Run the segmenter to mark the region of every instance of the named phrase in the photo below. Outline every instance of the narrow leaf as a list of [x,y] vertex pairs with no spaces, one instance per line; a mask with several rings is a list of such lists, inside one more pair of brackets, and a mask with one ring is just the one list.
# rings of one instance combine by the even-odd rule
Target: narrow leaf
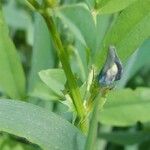
[[121,12],[116,21],[111,29],[107,34],[102,44],[103,46],[103,48],[99,52],[96,57],[96,64],[99,68],[103,64],[107,53],[108,46],[110,45],[114,45],[117,49],[118,54],[120,58],[124,61],[143,43],[145,39],[147,39],[150,35],[150,27],[149,29],[150,23],[150,0],[138,0]]
[[2,16],[2,11],[0,8],[0,71],[0,87],[6,94],[12,98],[23,98],[25,94],[25,78],[22,66],[17,53],[15,47],[10,38],[8,34],[8,30],[7,26],[4,21],[3,14]]

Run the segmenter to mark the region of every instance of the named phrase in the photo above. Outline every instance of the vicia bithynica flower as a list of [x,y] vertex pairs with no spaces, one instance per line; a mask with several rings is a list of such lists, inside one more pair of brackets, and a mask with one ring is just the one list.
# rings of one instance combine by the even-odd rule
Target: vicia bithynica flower
[[116,52],[116,50],[114,46],[109,46],[108,52],[107,56],[106,61],[99,75],[98,76],[98,81],[101,87],[110,87],[110,89],[113,85],[115,80],[116,81],[121,79],[123,69],[122,68],[122,64]]

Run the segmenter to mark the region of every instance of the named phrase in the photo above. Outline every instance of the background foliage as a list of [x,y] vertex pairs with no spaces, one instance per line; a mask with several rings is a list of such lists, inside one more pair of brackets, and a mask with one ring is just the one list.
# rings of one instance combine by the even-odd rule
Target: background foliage
[[[72,84],[66,77],[66,73],[62,68],[62,63],[57,55],[57,48],[54,41],[53,36],[41,14],[33,9],[26,0],[4,0],[0,2],[0,100],[0,150],[85,150],[114,150],[146,150],[150,149],[150,77],[150,0],[128,0],[124,1],[116,0],[59,0],[61,1],[49,0],[45,1],[48,12],[52,17],[57,28],[65,53],[66,59],[70,64],[74,79],[77,83],[79,91],[82,100],[90,97],[93,92],[89,86],[91,86],[90,73],[91,68],[94,68],[95,74],[99,73],[106,59],[107,51],[109,45],[115,45],[118,54],[123,64],[124,72],[121,80],[116,83],[116,88],[108,93],[107,99],[106,103],[102,109],[94,107],[93,114],[98,110],[98,132],[95,145],[91,142],[96,136],[94,132],[88,132],[91,134],[86,135],[77,127],[75,119],[78,113],[70,95],[70,91],[73,92],[74,82]],[[96,130],[97,126],[92,125],[97,123],[96,117],[91,117],[94,123],[90,125]],[[85,148],[85,143],[89,143],[89,146]],[[37,1],[40,5],[43,1]]]

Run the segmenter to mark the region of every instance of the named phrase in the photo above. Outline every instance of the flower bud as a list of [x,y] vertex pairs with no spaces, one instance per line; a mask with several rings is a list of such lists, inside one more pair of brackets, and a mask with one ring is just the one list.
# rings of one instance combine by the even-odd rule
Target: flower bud
[[98,77],[100,85],[100,86],[104,87],[107,86],[111,86],[114,82],[115,81],[120,80],[122,75],[122,71],[123,71],[121,62],[116,52],[116,50],[114,46],[110,46],[108,50],[108,53],[106,61]]

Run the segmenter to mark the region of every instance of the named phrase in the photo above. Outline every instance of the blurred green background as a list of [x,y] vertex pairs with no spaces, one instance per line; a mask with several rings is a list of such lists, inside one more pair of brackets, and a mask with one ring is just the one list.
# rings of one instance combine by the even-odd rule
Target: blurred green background
[[[36,98],[28,96],[28,101],[58,114],[70,121],[71,119],[71,114],[67,112],[67,108],[63,105],[56,102],[44,101],[40,99],[43,98],[46,100],[50,98],[50,95],[45,94],[44,92],[40,95],[37,90],[33,91],[35,86],[39,87],[36,85],[38,80],[39,84],[42,84],[37,73],[41,70],[58,67],[60,64],[56,55],[53,44],[52,45],[51,40],[47,40],[50,36],[47,29],[47,31],[41,29],[46,26],[43,22],[41,17],[37,14],[33,13],[27,6],[24,1],[20,0],[3,0],[3,9],[5,20],[9,28],[10,35],[17,49],[17,51],[21,60],[25,74],[26,74],[27,84],[29,94],[36,96]],[[136,125],[127,127],[118,127],[106,125],[107,126],[101,126],[101,131],[99,137],[98,150],[150,150],[150,126],[149,122],[145,123],[137,122]],[[148,89],[150,86],[150,39],[147,39],[130,57],[127,61],[124,62],[124,73],[122,79],[116,84],[116,89],[128,88],[135,89],[138,87],[143,87]],[[81,50],[79,55],[84,56],[83,58],[78,57],[78,53],[77,54],[72,50],[72,46],[75,42],[75,38],[68,29],[59,24],[58,28],[61,32],[61,37],[62,37],[64,46],[66,46],[69,54],[71,53],[72,60],[71,64],[74,69],[74,73],[80,72],[79,75],[82,81],[84,81],[88,73],[83,69],[86,68],[85,63],[81,64],[81,60],[86,62],[85,55]],[[21,138],[2,132],[0,134],[0,150],[41,150],[38,146],[31,143],[22,138]],[[59,3],[66,4],[80,2],[79,0],[63,0]],[[80,42],[78,42],[76,46],[81,48]],[[53,95],[53,99],[57,98],[57,96]],[[47,52],[47,49],[51,49],[52,50]],[[4,96],[1,92],[1,97],[5,97]],[[78,60],[78,66],[76,63]],[[149,90],[147,95],[149,96]],[[150,114],[146,115],[150,116]]]

